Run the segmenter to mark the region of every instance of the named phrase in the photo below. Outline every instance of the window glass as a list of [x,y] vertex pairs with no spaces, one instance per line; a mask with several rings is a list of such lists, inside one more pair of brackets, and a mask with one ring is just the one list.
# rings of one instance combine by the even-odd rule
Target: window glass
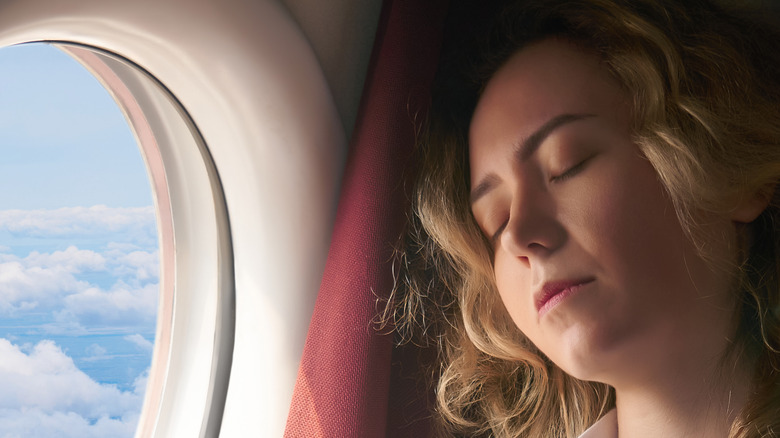
[[146,170],[134,138],[118,106],[89,71],[60,50],[42,43],[0,48],[0,358],[0,436],[51,437],[130,437],[134,434],[142,404],[155,336],[159,275],[159,256],[155,213]]

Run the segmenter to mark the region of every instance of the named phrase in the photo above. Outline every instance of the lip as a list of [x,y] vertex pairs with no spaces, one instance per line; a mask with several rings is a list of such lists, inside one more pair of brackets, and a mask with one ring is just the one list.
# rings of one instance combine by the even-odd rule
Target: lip
[[589,277],[573,280],[551,281],[544,284],[534,295],[536,307],[538,313],[540,317],[549,311],[559,303],[569,296],[579,291],[584,286],[594,281],[596,278]]

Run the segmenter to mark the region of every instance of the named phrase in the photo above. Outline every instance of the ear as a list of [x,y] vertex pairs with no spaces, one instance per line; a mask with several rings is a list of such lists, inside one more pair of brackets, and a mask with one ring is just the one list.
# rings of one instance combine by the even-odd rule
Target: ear
[[767,207],[772,198],[776,188],[775,184],[771,184],[764,187],[748,196],[744,197],[731,212],[730,219],[735,222],[744,223],[749,223],[755,220]]

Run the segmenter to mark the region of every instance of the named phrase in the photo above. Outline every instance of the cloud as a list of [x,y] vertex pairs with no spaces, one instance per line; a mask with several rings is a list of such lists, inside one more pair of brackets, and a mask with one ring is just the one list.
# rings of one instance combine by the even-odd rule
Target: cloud
[[127,414],[120,418],[101,417],[94,422],[74,412],[56,412],[48,413],[36,408],[24,410],[0,409],[0,436],[7,438],[48,438],[52,437],[65,438],[103,438],[107,437],[118,438],[131,438],[135,432],[139,416],[135,414]]
[[149,352],[153,351],[154,344],[151,342],[145,339],[142,335],[138,334],[134,334],[132,335],[128,335],[124,337],[125,340],[135,345],[144,351]]
[[90,287],[76,293],[66,296],[63,300],[64,308],[55,314],[59,320],[75,317],[83,326],[133,326],[153,324],[156,319],[159,286],[155,282],[136,289],[119,280],[110,290],[106,291],[96,287]]
[[74,272],[67,266],[45,266],[29,265],[25,260],[16,259],[0,263],[0,311],[11,313],[21,310],[38,308],[42,304],[46,307],[55,306],[67,293],[74,293],[89,286],[86,282],[77,280],[74,276]]
[[0,337],[0,385],[3,389],[0,393],[0,437],[47,437],[51,436],[66,437],[131,437],[137,423],[145,389],[146,373],[138,377],[133,391],[121,391],[114,385],[99,384],[75,366],[74,362],[53,341],[45,340],[32,347],[22,348]]
[[79,249],[71,245],[66,250],[49,253],[32,252],[25,259],[8,254],[0,258],[0,310],[9,313],[32,309],[49,309],[59,305],[67,295],[80,292],[90,287],[88,282],[77,279],[76,274],[105,270],[106,261],[104,257],[93,251]]
[[133,248],[127,248],[123,251],[114,247],[105,252],[107,258],[113,275],[127,280],[129,277],[135,283],[143,283],[151,281],[159,281],[159,250],[149,251],[136,250]]
[[[71,246],[64,250],[47,253],[32,252],[26,258],[7,254],[0,254],[0,314],[15,317],[23,317],[29,312],[46,312],[50,314],[49,322],[40,327],[47,333],[84,332],[86,327],[102,327],[113,326],[132,327],[151,326],[155,324],[158,298],[159,264],[159,251],[142,251],[131,245],[112,245],[102,253]],[[95,277],[83,276],[96,273],[109,281],[101,287],[86,280]]]
[[100,271],[105,269],[106,260],[102,255],[90,250],[81,250],[74,246],[69,246],[65,251],[56,251],[52,253],[39,253],[35,251],[31,252],[24,260],[25,265],[32,267],[51,268],[61,268],[69,272],[76,273],[87,271]]
[[156,246],[156,219],[154,207],[113,208],[102,205],[88,207],[70,207],[48,210],[0,210],[0,229],[18,235],[37,237],[85,236],[107,235],[120,233],[126,236],[132,236],[134,240],[147,244],[151,239]]
[[76,367],[72,359],[63,352],[53,341],[44,340],[32,347],[26,352],[6,339],[0,338],[0,375],[0,409],[37,409],[49,413],[57,411],[74,412],[86,418],[96,419],[105,416],[117,418],[129,412],[139,411],[143,394],[135,392],[122,392],[114,385],[107,385],[96,382]]
[[106,357],[107,350],[98,344],[92,344],[86,348],[86,353],[91,357],[83,359],[86,360]]
[[[12,253],[10,248],[0,248],[0,317],[13,318],[12,324],[34,333],[78,335],[107,330],[120,333],[143,354],[151,353],[154,344],[137,333],[146,333],[155,326],[158,297],[159,267],[154,211],[153,207],[124,209],[99,207],[27,211],[0,211],[0,234],[27,246],[38,238],[65,241],[79,235],[88,237],[77,241],[91,249],[82,249],[75,245],[56,251],[33,251],[26,255]],[[132,437],[137,423],[147,380],[146,374],[139,375],[131,386],[123,382],[121,387],[97,382],[78,368],[69,356],[50,339],[20,346],[0,337],[0,438],[17,437]],[[123,360],[119,355],[111,354],[107,345],[96,343],[88,346],[79,360],[85,362],[100,361],[100,367],[114,367]]]

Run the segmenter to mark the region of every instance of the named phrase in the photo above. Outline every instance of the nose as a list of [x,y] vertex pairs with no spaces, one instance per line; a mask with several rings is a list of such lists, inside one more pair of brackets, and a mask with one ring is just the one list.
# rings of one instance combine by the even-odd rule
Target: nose
[[501,236],[501,246],[515,257],[523,258],[525,262],[547,257],[562,247],[566,242],[568,237],[564,226],[556,216],[556,205],[554,200],[545,193],[528,190],[518,190],[513,198],[508,222]]

